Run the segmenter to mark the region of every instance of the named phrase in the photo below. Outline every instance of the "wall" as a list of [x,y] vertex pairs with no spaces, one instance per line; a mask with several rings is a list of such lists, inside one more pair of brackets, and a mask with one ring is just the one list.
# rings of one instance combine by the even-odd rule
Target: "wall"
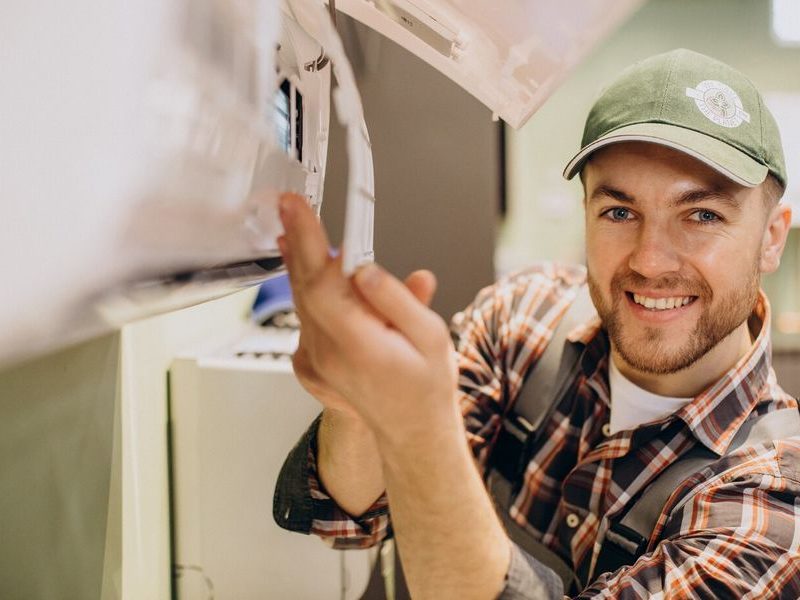
[[118,415],[119,334],[101,337],[46,357],[32,360],[0,372],[0,596],[5,600],[42,600],[114,598],[113,568],[106,574],[105,565],[111,562],[119,566],[121,547],[119,520],[119,487],[113,484],[112,472],[118,464],[119,446],[114,434]]
[[127,325],[120,331],[0,371],[0,598],[7,600],[121,600],[168,600],[171,586],[167,466],[166,373],[174,356],[185,348],[204,343],[219,343],[237,334],[255,293],[251,289],[222,299]]
[[[357,77],[371,140],[375,170],[376,205],[375,212],[375,259],[401,278],[417,268],[428,268],[436,274],[440,284],[432,307],[446,318],[465,306],[480,288],[494,281],[493,259],[496,224],[501,192],[501,150],[499,124],[492,122],[490,111],[451,81],[397,45],[339,13],[336,20]],[[322,215],[335,245],[341,240],[347,165],[343,133],[332,113],[325,192]]]

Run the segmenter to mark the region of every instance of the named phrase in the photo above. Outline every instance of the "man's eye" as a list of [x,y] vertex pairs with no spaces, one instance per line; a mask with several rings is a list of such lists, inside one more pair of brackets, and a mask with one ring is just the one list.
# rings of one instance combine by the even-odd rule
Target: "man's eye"
[[631,218],[631,214],[629,209],[621,207],[617,207],[608,210],[603,214],[614,221],[626,221]]
[[708,210],[698,210],[691,214],[691,219],[698,222],[703,223],[710,223],[722,220],[721,219],[720,216],[713,212]]

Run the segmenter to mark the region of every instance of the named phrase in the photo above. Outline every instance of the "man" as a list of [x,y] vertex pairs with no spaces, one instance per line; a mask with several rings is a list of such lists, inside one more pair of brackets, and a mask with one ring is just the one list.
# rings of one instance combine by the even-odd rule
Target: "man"
[[[288,458],[276,491],[275,516],[283,527],[321,535],[341,547],[367,547],[393,532],[413,598],[529,598],[561,596],[562,587],[551,572],[509,540],[482,481],[501,423],[568,306],[586,281],[597,314],[568,333],[567,342],[580,350],[580,367],[525,457],[526,465],[511,501],[510,517],[535,539],[569,563],[584,586],[578,597],[800,598],[800,436],[729,450],[735,434],[765,413],[797,408],[797,402],[779,388],[770,364],[769,305],[759,286],[760,275],[777,269],[791,220],[790,209],[778,203],[787,179],[777,126],[751,82],[729,66],[684,49],[644,60],[625,71],[601,96],[588,116],[581,150],[565,169],[566,178],[580,173],[585,193],[587,268],[549,264],[513,275],[480,292],[473,304],[455,320],[456,355],[443,322],[427,308],[435,283],[428,272],[417,272],[401,283],[374,264],[347,280],[311,212],[298,197],[283,197],[280,210],[287,235],[281,241],[303,327],[294,366],[303,384],[325,405],[322,415]],[[670,466],[695,447],[714,453],[711,465],[679,483],[663,509],[642,557],[615,572],[597,572],[598,555],[610,521]]]

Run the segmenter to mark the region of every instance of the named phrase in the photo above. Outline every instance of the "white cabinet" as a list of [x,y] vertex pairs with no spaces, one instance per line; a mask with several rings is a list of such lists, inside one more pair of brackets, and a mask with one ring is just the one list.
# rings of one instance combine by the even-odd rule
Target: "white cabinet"
[[[175,590],[179,600],[205,600],[213,596],[214,600],[283,599],[358,599],[364,591],[369,571],[371,551],[334,551],[318,538],[284,531],[272,519],[272,495],[282,461],[320,410],[320,405],[303,390],[293,375],[289,359],[271,359],[268,336],[260,342],[257,336],[219,352],[189,356],[174,361],[170,377],[170,408],[173,551],[175,567]],[[258,359],[255,352],[265,351]]]

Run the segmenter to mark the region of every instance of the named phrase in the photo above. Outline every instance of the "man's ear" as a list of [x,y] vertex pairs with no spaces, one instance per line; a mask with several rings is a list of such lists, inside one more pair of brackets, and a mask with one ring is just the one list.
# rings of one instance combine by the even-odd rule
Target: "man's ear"
[[770,211],[764,231],[761,248],[759,269],[763,273],[773,273],[778,269],[781,257],[791,225],[792,211],[788,205],[778,204]]

